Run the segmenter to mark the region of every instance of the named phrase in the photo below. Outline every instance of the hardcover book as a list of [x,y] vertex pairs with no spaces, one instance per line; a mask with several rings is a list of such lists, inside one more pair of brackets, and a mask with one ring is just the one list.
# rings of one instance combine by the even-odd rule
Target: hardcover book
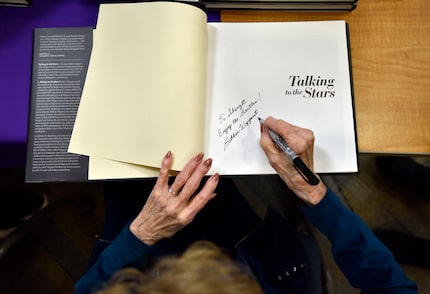
[[358,0],[333,0],[329,1],[317,0],[304,0],[300,1],[296,0],[200,0],[199,3],[203,4],[206,9],[243,9],[276,10],[312,11],[353,11],[357,6]]
[[67,151],[81,96],[91,52],[93,37],[93,28],[86,27],[84,28],[39,28],[34,30],[31,93],[27,141],[27,151],[25,175],[25,182],[68,181],[85,181],[88,177],[88,157],[69,153]]
[[202,151],[214,160],[210,173],[218,172],[223,175],[268,174],[274,173],[259,145],[260,129],[257,117],[273,116],[315,131],[314,165],[316,172],[325,173],[357,172],[358,168],[347,24],[343,21],[263,23],[207,23],[206,14],[200,9],[188,4],[169,2],[145,2],[147,3],[102,4],[100,8],[89,67],[68,151],[90,157],[89,179],[155,177],[164,155],[170,150],[174,153],[173,170],[180,170],[192,156]]
[[10,6],[30,6],[32,2],[31,0],[0,0],[0,7],[1,5]]

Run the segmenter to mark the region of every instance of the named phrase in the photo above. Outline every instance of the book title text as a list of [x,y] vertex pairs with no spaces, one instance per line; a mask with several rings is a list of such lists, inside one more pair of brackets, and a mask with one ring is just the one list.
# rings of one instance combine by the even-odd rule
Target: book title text
[[335,98],[335,78],[324,78],[318,75],[308,75],[304,76],[298,75],[290,75],[289,77],[290,87],[285,91],[285,95],[290,96],[299,96],[305,98]]

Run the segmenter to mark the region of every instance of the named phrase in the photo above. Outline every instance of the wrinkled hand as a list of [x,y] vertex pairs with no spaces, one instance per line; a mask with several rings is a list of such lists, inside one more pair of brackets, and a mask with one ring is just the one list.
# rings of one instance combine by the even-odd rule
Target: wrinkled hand
[[130,225],[130,231],[143,242],[148,245],[153,245],[161,239],[170,237],[191,222],[199,211],[216,195],[214,192],[218,183],[219,175],[215,174],[209,178],[202,189],[196,194],[195,194],[203,178],[209,170],[212,163],[211,159],[203,160],[203,152],[197,155],[189,161],[183,170],[179,173],[170,188],[168,184],[169,172],[173,159],[170,150],[163,159],[159,176],[153,189],[148,199],[140,213]]
[[326,188],[322,181],[317,185],[314,186],[307,183],[295,168],[291,159],[277,146],[268,133],[268,128],[279,134],[312,171],[313,169],[313,156],[314,136],[311,130],[298,127],[281,120],[269,116],[261,127],[261,134],[260,145],[264,151],[271,165],[277,172],[282,179],[296,195],[310,205],[314,205],[321,201],[326,193]]

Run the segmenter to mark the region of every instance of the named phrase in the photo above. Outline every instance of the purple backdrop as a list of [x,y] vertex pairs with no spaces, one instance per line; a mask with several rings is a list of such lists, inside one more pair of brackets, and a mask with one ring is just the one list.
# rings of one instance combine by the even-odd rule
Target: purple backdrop
[[[67,27],[86,26],[95,27],[99,4],[103,2],[121,2],[119,1],[77,0],[33,0],[32,7],[14,7],[0,6],[0,167],[23,166],[25,162],[25,148],[27,133],[28,113],[30,93],[30,88],[32,53],[33,29],[39,27]],[[219,21],[219,13],[211,11],[208,15],[208,21]]]

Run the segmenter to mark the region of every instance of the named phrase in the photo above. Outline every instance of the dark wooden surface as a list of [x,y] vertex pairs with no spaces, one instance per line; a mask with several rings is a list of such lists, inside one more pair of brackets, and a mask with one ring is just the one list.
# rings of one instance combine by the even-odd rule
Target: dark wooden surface
[[[103,199],[101,189],[101,183],[60,183],[34,185],[30,188],[44,191],[48,194],[50,201],[48,208],[20,227],[11,238],[1,241],[0,246],[0,293],[73,293],[73,284],[84,272],[96,235],[100,232],[104,215]],[[326,178],[330,185],[365,221],[372,228],[384,228],[393,229],[430,239],[430,201],[425,200],[410,187],[398,181],[394,181],[379,172],[374,163],[374,155],[360,155],[361,172],[357,175],[345,175]],[[236,179],[236,183],[260,216],[264,213],[266,203],[275,203],[279,208],[282,204],[272,183],[272,178],[254,178],[250,180],[245,177]],[[430,270],[411,266],[403,266],[409,277],[417,281],[420,288],[420,293],[430,293]],[[330,274],[334,293],[359,293],[350,287],[332,260],[328,260]],[[22,172],[15,170],[3,171],[1,173],[1,185],[20,185]],[[330,248],[328,243],[322,245],[326,256],[330,256]]]

